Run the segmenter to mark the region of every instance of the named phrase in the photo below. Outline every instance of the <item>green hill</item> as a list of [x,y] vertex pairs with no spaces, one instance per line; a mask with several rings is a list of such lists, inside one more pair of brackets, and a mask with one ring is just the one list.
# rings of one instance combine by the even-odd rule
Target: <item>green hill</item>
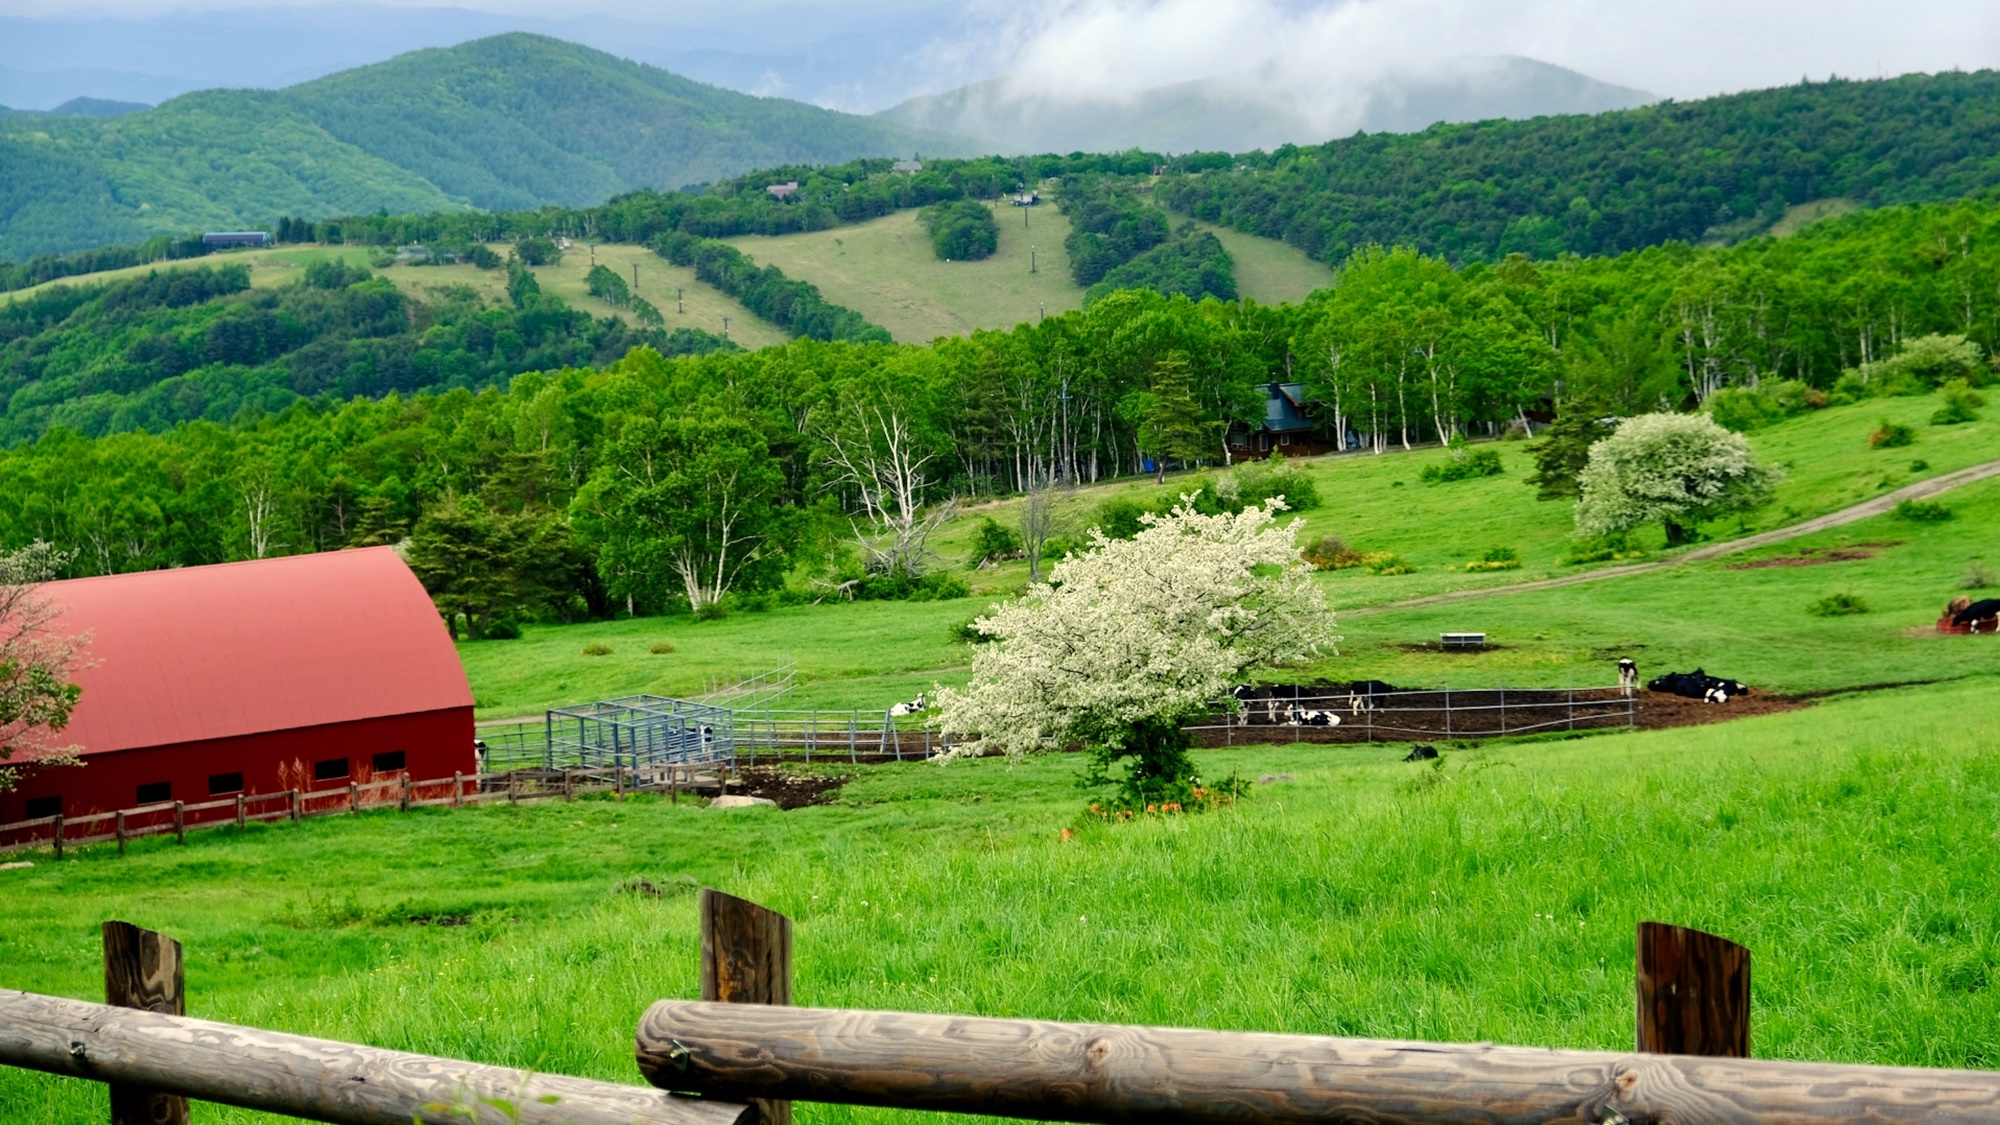
[[1545,260],[1564,252],[1607,254],[1673,241],[1736,240],[1766,231],[1796,205],[1839,197],[1867,206],[1950,199],[2000,185],[2000,70],[1908,76],[1884,81],[1829,81],[1599,114],[1438,126],[1414,135],[1360,135],[1318,146],[1186,161],[1159,186],[1161,198],[1176,211],[1248,232],[1282,239],[1329,263],[1369,244],[1408,244],[1453,258],[1491,259],[1517,250]]
[[862,156],[954,149],[949,138],[785,100],[741,95],[555,39],[517,34],[409,54],[279,91],[205,91],[174,99],[156,108],[109,118],[23,114],[0,117],[0,261],[219,227],[267,224],[279,215],[323,216],[593,204],[636,187],[672,188],[768,165],[835,162]]

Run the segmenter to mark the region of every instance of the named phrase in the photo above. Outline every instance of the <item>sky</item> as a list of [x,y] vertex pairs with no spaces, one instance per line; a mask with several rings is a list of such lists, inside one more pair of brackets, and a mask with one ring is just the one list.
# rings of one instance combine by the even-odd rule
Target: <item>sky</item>
[[[1568,67],[1598,79],[1668,97],[1688,98],[1812,79],[2000,66],[2000,0],[1339,0],[508,0],[452,0],[449,6],[481,13],[452,27],[517,19],[537,30],[604,23],[657,25],[666,44],[629,52],[645,60],[674,66],[671,40],[700,28],[701,49],[730,55],[746,79],[705,78],[748,89],[768,69],[767,91],[821,101],[883,102],[915,92],[895,85],[941,88],[1011,73],[1049,93],[1097,96],[1231,74],[1311,99],[1388,71],[1466,55],[1517,54]],[[316,0],[0,0],[0,19],[113,17],[108,33],[203,12],[214,18],[282,21]],[[782,59],[801,50],[816,51],[808,79],[789,80]],[[392,28],[414,24],[388,19],[378,46],[382,56],[429,43],[397,43]],[[440,7],[437,0],[370,0],[405,9]],[[839,71],[850,48],[856,71],[844,96]],[[0,42],[0,67],[36,68],[6,54]]]

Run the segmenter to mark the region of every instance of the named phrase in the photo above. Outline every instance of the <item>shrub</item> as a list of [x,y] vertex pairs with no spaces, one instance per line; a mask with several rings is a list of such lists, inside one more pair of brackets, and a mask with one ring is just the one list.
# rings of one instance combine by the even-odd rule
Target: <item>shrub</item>
[[1347,569],[1362,565],[1362,555],[1335,536],[1326,536],[1309,546],[1301,553],[1301,557],[1316,569],[1321,571]]
[[1443,463],[1425,466],[1419,473],[1419,479],[1428,484],[1435,484],[1498,475],[1504,471],[1498,452],[1493,450],[1467,451],[1460,442],[1455,442],[1449,460]]
[[991,209],[976,200],[960,200],[926,207],[917,212],[919,221],[929,232],[935,257],[941,260],[971,261],[987,258],[997,250],[998,232],[997,222]]
[[1393,552],[1370,552],[1360,556],[1358,564],[1367,569],[1371,575],[1386,576],[1408,574],[1414,571],[1415,567]]
[[984,633],[977,626],[978,618],[975,617],[952,627],[950,631],[951,638],[955,643],[978,644],[990,643],[994,638]]
[[1967,423],[1979,420],[1978,409],[1986,405],[1986,399],[1962,380],[1954,380],[1943,387],[1945,401],[1929,420],[1932,425],[1950,425]]
[[1923,522],[1930,523],[1947,521],[1953,518],[1953,512],[1948,506],[1939,501],[1905,500],[1897,505],[1894,514],[1897,518],[1912,522]]
[[560,264],[562,252],[553,240],[540,236],[532,236],[516,241],[515,252],[522,262],[531,267],[551,266]]
[[1487,549],[1480,557],[1465,564],[1465,571],[1494,571],[1520,568],[1522,564],[1518,551],[1509,547],[1493,547]]
[[465,260],[477,268],[484,270],[498,269],[502,264],[501,256],[483,243],[471,243],[463,253]]
[[918,577],[913,577],[901,572],[872,573],[858,580],[851,589],[854,600],[899,600],[921,602],[962,598],[970,595],[970,587],[961,576],[945,571],[937,571]]
[[1808,605],[1808,612],[1816,616],[1829,617],[1870,613],[1870,607],[1864,599],[1856,595],[1845,593],[1834,593],[1821,598]]
[[522,634],[522,628],[518,620],[508,616],[495,616],[487,622],[480,639],[491,640],[504,640],[519,639]]
[[1826,404],[1827,396],[1796,380],[1767,380],[1752,388],[1728,388],[1710,395],[1702,406],[1718,424],[1734,432],[1745,433],[1785,420],[1808,409]]
[[1021,557],[1022,545],[1019,537],[1013,530],[988,517],[982,521],[975,535],[973,550],[975,565],[991,561],[1001,561]]
[[1137,535],[1144,527],[1140,517],[1150,512],[1157,514],[1159,509],[1130,498],[1113,498],[1100,503],[1097,513],[1097,525],[1106,537],[1116,540],[1130,539]]
[[1993,569],[1980,560],[1975,560],[1970,563],[1961,584],[1963,589],[1985,589],[2000,585],[2000,578]]
[[1931,468],[1927,460],[1917,459],[1911,462],[1909,468],[1911,472],[1916,473],[1926,472]]
[[613,650],[605,644],[594,642],[585,646],[581,650],[581,654],[587,656],[601,656],[610,655]]
[[711,601],[704,604],[694,611],[693,616],[695,620],[704,622],[725,619],[728,615],[728,609],[720,603]]
[[666,641],[657,641],[652,644],[649,649],[650,654],[661,655],[671,654],[677,651],[675,646],[670,642]]
[[1062,536],[1052,536],[1043,542],[1042,557],[1045,560],[1058,560],[1082,546],[1076,541]]
[[773,593],[761,591],[740,592],[732,596],[735,607],[750,613],[767,613],[773,603]]
[[1917,438],[1913,428],[1884,418],[1879,421],[1878,427],[1869,437],[1869,445],[1874,448],[1893,448],[1911,445]]
[[1275,453],[1268,461],[1253,462],[1238,469],[1217,485],[1218,497],[1226,511],[1235,512],[1256,506],[1273,497],[1283,497],[1289,511],[1305,511],[1320,506],[1320,498],[1313,480],[1298,467],[1288,462],[1281,453]]
[[1644,557],[1645,552],[1632,542],[1629,535],[1621,533],[1611,535],[1575,538],[1561,561],[1567,565],[1580,565],[1599,562],[1632,560]]

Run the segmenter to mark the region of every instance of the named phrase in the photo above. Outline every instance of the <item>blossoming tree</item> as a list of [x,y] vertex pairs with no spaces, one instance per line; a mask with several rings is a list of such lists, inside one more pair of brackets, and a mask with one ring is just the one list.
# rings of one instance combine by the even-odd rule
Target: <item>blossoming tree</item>
[[89,636],[65,637],[56,630],[62,608],[38,593],[38,584],[58,572],[69,557],[39,541],[21,550],[0,553],[0,793],[10,789],[24,769],[74,763],[72,748],[60,745],[54,737],[64,728],[79,696],[79,688],[71,680]]
[[[967,688],[939,690],[940,728],[957,737],[977,736],[977,743],[957,742],[953,755],[997,751],[1013,757],[1079,742],[1092,753],[1098,779],[1120,781],[1122,799],[1134,805],[1188,798],[1196,781],[1183,722],[1214,707],[1251,666],[1304,660],[1334,645],[1331,610],[1295,542],[1296,524],[1277,524],[1282,498],[1232,514],[1201,515],[1188,493],[1168,515],[1142,517],[1147,526],[1129,540],[1113,540],[1093,529],[1091,548],[1067,557],[1019,600],[997,606],[974,626],[995,642],[978,650]],[[1130,758],[1124,777],[1112,780],[1105,771]]]
[[1758,463],[1744,436],[1728,431],[1707,416],[1663,413],[1638,416],[1624,421],[1612,435],[1590,445],[1588,461],[1579,478],[1581,496],[1575,511],[1576,528],[1584,535],[1619,534],[1656,519],[1664,525],[1668,546],[1689,542],[1696,524],[1732,513],[1747,512],[1768,502],[1783,475],[1780,469]]

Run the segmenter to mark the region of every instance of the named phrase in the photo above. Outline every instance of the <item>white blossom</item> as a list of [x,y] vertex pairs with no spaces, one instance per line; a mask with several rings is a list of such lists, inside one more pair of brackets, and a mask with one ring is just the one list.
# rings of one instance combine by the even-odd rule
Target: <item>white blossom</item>
[[1058,563],[1047,582],[1032,584],[1022,599],[995,607],[973,625],[993,641],[975,653],[972,680],[964,690],[939,688],[940,728],[956,736],[978,735],[978,746],[955,745],[953,755],[999,750],[1012,758],[1155,720],[1179,721],[1212,707],[1250,666],[1301,661],[1328,650],[1338,641],[1325,597],[1295,545],[1297,522],[1277,525],[1282,498],[1234,514],[1202,515],[1188,493],[1168,515],[1141,517],[1146,525],[1132,540],[1112,540],[1093,528],[1091,547]]
[[1724,429],[1706,416],[1663,413],[1638,416],[1624,421],[1613,434],[1591,445],[1587,464],[1579,478],[1581,497],[1575,509],[1578,532],[1595,535],[1626,531],[1655,519],[1669,524],[1670,540],[1677,529],[1733,511],[1748,510],[1767,501],[1782,472],[1758,464],[1745,437]]

